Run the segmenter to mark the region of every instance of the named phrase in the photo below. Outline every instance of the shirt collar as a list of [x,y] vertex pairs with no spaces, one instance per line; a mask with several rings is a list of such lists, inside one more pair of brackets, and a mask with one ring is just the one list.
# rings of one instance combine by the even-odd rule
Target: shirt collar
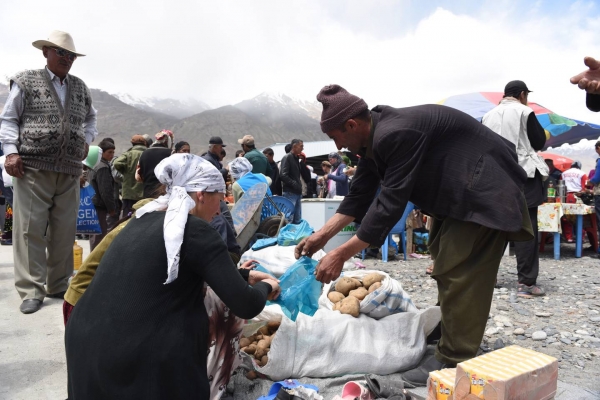
[[[60,84],[60,78],[58,78],[52,71],[51,72],[47,66],[46,65],[46,70],[48,73],[50,77],[51,82],[52,81],[56,79],[57,79]],[[68,75],[69,77],[68,73],[67,75],[63,81],[62,84],[67,84],[68,82]]]
[[358,153],[361,157],[366,158],[373,158],[373,149],[374,133],[376,126],[379,121],[380,116],[380,112],[376,111],[374,108],[371,112],[371,119],[370,126],[371,124],[370,133],[368,139],[367,146]]

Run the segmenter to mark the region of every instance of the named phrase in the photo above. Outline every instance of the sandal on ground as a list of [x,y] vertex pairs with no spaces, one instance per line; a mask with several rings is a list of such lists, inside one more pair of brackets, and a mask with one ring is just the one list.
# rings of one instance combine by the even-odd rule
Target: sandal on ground
[[543,296],[545,295],[545,291],[541,288],[535,285],[528,286],[524,284],[518,284],[518,291],[517,295],[521,297],[529,298],[534,297]]

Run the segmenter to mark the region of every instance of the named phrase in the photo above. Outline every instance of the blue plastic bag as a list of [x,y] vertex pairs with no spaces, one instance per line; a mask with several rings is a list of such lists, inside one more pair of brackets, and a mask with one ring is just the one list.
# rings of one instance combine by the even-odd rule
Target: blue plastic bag
[[80,203],[77,220],[77,228],[76,232],[79,234],[101,234],[102,232],[96,210],[92,202],[95,192],[91,185],[88,185],[80,189]]
[[277,238],[273,237],[269,237],[269,238],[260,239],[255,242],[252,246],[251,249],[255,251],[260,250],[267,247],[273,246],[277,244]]
[[301,222],[297,224],[289,224],[282,228],[279,233],[277,240],[278,245],[283,246],[289,246],[296,245],[303,239],[311,235],[314,231],[312,227],[305,220],[301,220]]
[[300,312],[310,316],[314,315],[318,308],[318,300],[321,293],[322,283],[316,280],[315,272],[318,261],[312,259],[307,257],[301,257],[298,261],[291,266],[280,278],[281,295],[274,302],[280,305],[285,315],[294,322]]

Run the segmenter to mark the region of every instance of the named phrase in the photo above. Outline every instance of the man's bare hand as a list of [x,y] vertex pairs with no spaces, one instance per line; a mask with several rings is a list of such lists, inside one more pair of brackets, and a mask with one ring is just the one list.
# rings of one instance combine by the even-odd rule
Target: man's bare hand
[[89,145],[86,141],[84,149],[84,155],[82,159],[82,161],[86,159],[88,155],[89,149]]
[[340,276],[345,260],[339,253],[338,251],[334,250],[330,252],[320,260],[316,268],[316,279],[321,282],[326,283],[330,283],[331,281],[336,279]]
[[17,154],[11,154],[6,156],[5,163],[5,169],[8,174],[16,178],[22,178],[24,175],[24,168],[23,163],[21,157]]
[[302,256],[312,257],[312,255],[321,249],[326,245],[328,240],[324,235],[317,232],[304,239],[296,246],[294,254],[296,259],[298,259]]
[[584,63],[589,69],[571,78],[570,81],[573,84],[577,84],[580,89],[585,90],[589,93],[594,94],[600,94],[600,61],[597,60],[591,57],[584,57]]

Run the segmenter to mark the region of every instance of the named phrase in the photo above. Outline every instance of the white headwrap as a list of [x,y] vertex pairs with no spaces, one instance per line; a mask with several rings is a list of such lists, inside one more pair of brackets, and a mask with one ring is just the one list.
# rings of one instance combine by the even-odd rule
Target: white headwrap
[[253,167],[249,160],[244,157],[237,157],[229,163],[229,168],[232,178],[237,181],[243,177],[243,176],[252,171]]
[[166,210],[163,229],[168,262],[168,275],[165,285],[177,279],[180,257],[180,252],[189,211],[194,208],[196,202],[186,193],[195,192],[225,193],[225,183],[221,173],[211,163],[200,157],[192,154],[177,153],[161,161],[154,170],[156,176],[160,182],[166,185],[166,194],[140,208],[136,212],[136,217],[140,218],[147,213]]

